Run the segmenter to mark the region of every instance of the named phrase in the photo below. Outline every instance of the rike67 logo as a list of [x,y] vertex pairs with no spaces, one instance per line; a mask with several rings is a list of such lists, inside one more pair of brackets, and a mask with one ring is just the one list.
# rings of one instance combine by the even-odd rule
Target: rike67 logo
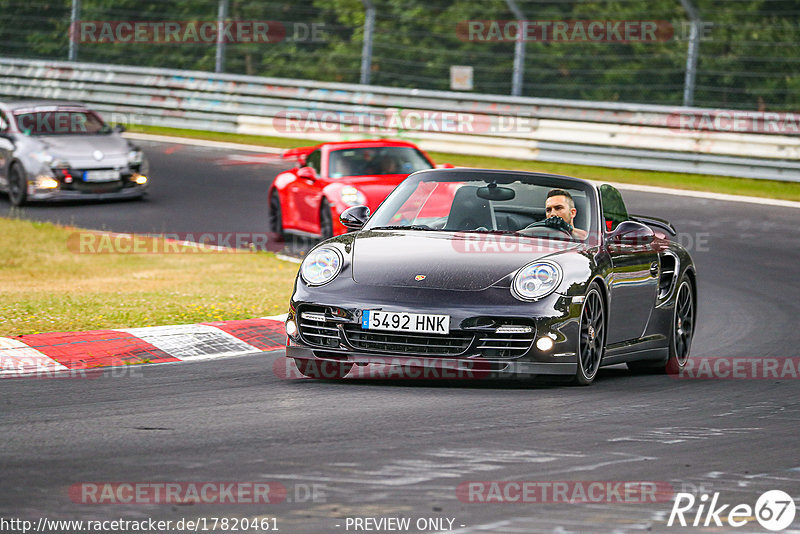
[[786,492],[779,490],[771,490],[762,494],[757,500],[754,507],[744,503],[735,505],[719,503],[719,492],[715,492],[711,497],[703,492],[697,499],[693,493],[676,493],[674,503],[666,526],[720,527],[727,526],[737,528],[747,525],[753,518],[764,528],[771,531],[782,531],[791,525],[795,517],[796,509],[794,501]]

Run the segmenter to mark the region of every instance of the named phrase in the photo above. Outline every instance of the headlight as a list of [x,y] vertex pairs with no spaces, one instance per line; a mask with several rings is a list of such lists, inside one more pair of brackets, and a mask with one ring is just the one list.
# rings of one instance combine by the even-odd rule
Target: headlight
[[143,160],[143,151],[136,149],[129,151],[128,157],[128,161],[130,165],[140,165]]
[[44,164],[52,168],[69,168],[69,164],[66,160],[57,159],[52,155],[44,151],[30,153],[31,157],[39,162]]
[[552,293],[558,286],[562,279],[562,272],[560,266],[555,263],[543,261],[538,261],[527,265],[520,270],[515,277],[512,286],[512,293],[517,298],[521,300],[538,300]]
[[300,269],[300,273],[304,281],[311,286],[317,286],[326,284],[335,278],[341,270],[342,264],[342,256],[336,249],[324,246],[310,252],[303,261]]
[[366,198],[364,194],[353,186],[344,186],[340,191],[340,197],[343,202],[349,206],[366,205]]

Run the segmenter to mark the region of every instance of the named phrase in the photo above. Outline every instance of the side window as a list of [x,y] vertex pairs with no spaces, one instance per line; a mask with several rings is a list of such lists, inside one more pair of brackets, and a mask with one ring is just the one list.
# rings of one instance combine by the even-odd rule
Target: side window
[[306,161],[306,166],[313,168],[317,175],[321,174],[321,150],[316,150],[309,155]]
[[8,132],[9,128],[9,123],[5,116],[3,112],[0,111],[0,133],[4,133]]
[[628,220],[628,214],[622,196],[618,190],[612,186],[607,184],[603,184],[599,188],[603,213],[603,217],[606,231],[612,231],[622,222]]

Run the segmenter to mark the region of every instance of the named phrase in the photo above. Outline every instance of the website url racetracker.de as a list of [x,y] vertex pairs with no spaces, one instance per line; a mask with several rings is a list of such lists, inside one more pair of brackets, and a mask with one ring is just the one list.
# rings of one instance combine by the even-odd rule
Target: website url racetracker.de
[[0,532],[8,533],[17,532],[25,534],[32,532],[46,533],[61,532],[122,532],[158,534],[173,532],[222,532],[226,533],[245,532],[272,532],[279,531],[277,518],[271,517],[246,518],[230,517],[206,517],[182,518],[178,520],[130,519],[96,520],[69,520],[41,517],[36,520],[29,520],[14,518],[0,518]]

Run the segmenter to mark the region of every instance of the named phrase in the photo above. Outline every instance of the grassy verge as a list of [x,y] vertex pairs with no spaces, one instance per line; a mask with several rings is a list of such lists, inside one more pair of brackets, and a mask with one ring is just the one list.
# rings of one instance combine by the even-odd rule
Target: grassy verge
[[41,332],[86,330],[179,324],[251,318],[285,313],[298,265],[276,259],[273,254],[260,252],[208,252],[185,248],[170,254],[82,254],[74,244],[76,228],[56,226],[52,224],[0,218],[0,330],[0,337]]
[[[647,171],[611,168],[477,156],[440,153],[432,152],[431,157],[438,163],[446,162],[463,166],[538,171],[575,176],[593,180],[656,186],[788,200],[800,201],[800,183],[722,177],[718,176]],[[262,136],[222,133],[160,127],[140,126],[130,126],[129,131],[136,132],[206,139],[283,148],[290,148],[315,144],[313,140],[301,140]]]

